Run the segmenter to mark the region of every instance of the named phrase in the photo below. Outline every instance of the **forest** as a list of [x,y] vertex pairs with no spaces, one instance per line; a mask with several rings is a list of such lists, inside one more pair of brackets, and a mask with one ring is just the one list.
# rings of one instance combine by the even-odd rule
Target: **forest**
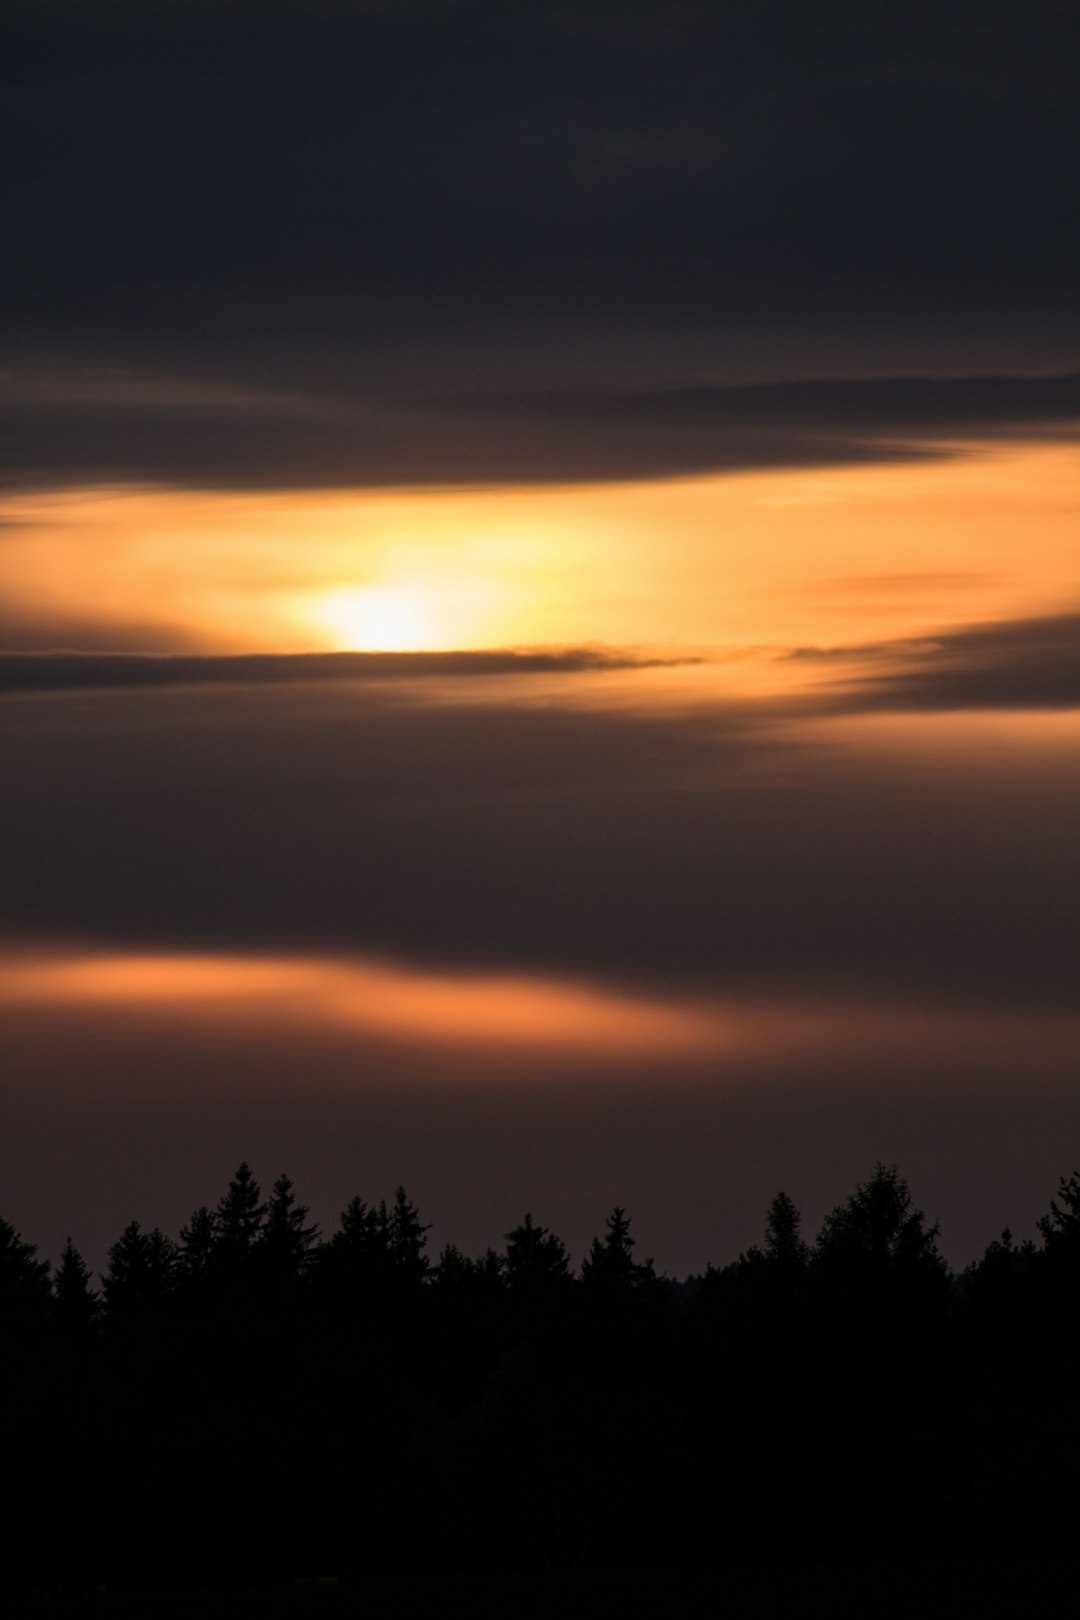
[[242,1164],[215,1208],[198,1208],[175,1239],[132,1221],[113,1245],[103,1277],[94,1279],[70,1239],[54,1268],[9,1224],[0,1220],[0,1449],[4,1458],[3,1576],[7,1590],[120,1578],[184,1582],[224,1570],[272,1579],[462,1578],[478,1572],[546,1581],[559,1572],[651,1572],[651,1580],[750,1568],[993,1566],[1003,1560],[1064,1568],[1074,1556],[1080,1513],[1080,1173],[1062,1179],[1032,1243],[1003,1234],[963,1273],[953,1274],[898,1168],[878,1165],[807,1241],[794,1203],[781,1192],[767,1209],[761,1243],[731,1262],[675,1282],[639,1255],[627,1213],[618,1207],[576,1271],[560,1238],[526,1214],[499,1250],[470,1258],[451,1245],[429,1258],[425,1223],[402,1188],[390,1204],[352,1199],[333,1234],[321,1237],[285,1175],[266,1196]]

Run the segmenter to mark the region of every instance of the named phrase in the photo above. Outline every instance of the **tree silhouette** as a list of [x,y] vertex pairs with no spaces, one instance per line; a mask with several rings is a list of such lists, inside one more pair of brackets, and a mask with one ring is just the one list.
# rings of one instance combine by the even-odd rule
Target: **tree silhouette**
[[790,1197],[783,1190],[774,1197],[767,1210],[764,1243],[760,1246],[754,1245],[738,1258],[741,1272],[768,1273],[773,1286],[783,1280],[791,1284],[801,1278],[809,1262],[811,1250],[801,1237],[801,1216]]
[[506,1234],[507,1247],[505,1261],[507,1277],[512,1290],[537,1282],[559,1282],[568,1276],[568,1256],[564,1244],[554,1233],[535,1223],[531,1214],[526,1212],[523,1222]]
[[653,1287],[657,1281],[652,1259],[637,1263],[632,1255],[636,1240],[630,1235],[630,1220],[622,1206],[616,1206],[608,1220],[604,1239],[594,1238],[590,1250],[581,1267],[581,1280],[587,1295],[612,1300],[638,1293]]
[[868,1182],[859,1184],[854,1192],[826,1218],[811,1257],[815,1272],[829,1280],[854,1289],[872,1289],[900,1283],[941,1291],[948,1279],[948,1268],[937,1246],[939,1225],[928,1226],[924,1214],[914,1206],[908,1185],[896,1167],[878,1164]]
[[389,1266],[385,1210],[371,1208],[363,1198],[355,1196],[342,1212],[337,1230],[312,1255],[311,1268],[317,1297],[332,1310],[347,1317],[355,1317],[374,1307],[385,1294]]
[[180,1231],[179,1268],[181,1284],[189,1297],[196,1300],[205,1300],[210,1292],[220,1231],[220,1224],[218,1214],[204,1205],[195,1210],[187,1223]]
[[504,1267],[502,1258],[490,1247],[482,1258],[474,1258],[464,1255],[456,1244],[448,1243],[443,1249],[430,1275],[438,1294],[444,1299],[477,1303],[498,1298],[504,1287]]
[[786,1274],[797,1276],[803,1272],[809,1259],[810,1249],[801,1236],[801,1216],[787,1192],[779,1191],[770,1205],[767,1213],[765,1241],[762,1252],[768,1262]]
[[433,1279],[440,1289],[450,1292],[469,1287],[479,1271],[479,1263],[464,1254],[455,1243],[447,1243],[442,1250],[433,1271]]
[[91,1286],[91,1274],[69,1236],[65,1243],[54,1279],[54,1293],[57,1319],[63,1331],[75,1335],[83,1333],[93,1324],[100,1310],[100,1296]]
[[384,1203],[379,1206],[379,1223],[385,1235],[386,1249],[392,1271],[400,1283],[407,1285],[420,1283],[428,1273],[429,1263],[424,1252],[429,1226],[420,1222],[418,1212],[408,1199],[404,1187],[399,1185],[396,1191],[393,1205],[388,1212]]
[[1061,1178],[1056,1199],[1051,1199],[1049,1213],[1038,1221],[1038,1226],[1047,1252],[1056,1256],[1067,1256],[1080,1264],[1080,1171]]
[[[288,1176],[279,1177],[265,1206],[245,1164],[217,1208],[195,1210],[175,1245],[132,1221],[109,1252],[102,1332],[87,1267],[69,1238],[54,1274],[10,1225],[0,1222],[0,1426],[6,1470],[25,1505],[7,1525],[6,1568],[19,1577],[48,1565],[110,1578],[124,1559],[158,1572],[179,1543],[191,1501],[204,1503],[209,1521],[198,1542],[205,1557],[249,1556],[284,1576],[327,1560],[347,1573],[466,1572],[586,1565],[596,1572],[647,1563],[675,1577],[691,1548],[710,1543],[717,1559],[776,1566],[868,1560],[921,1568],[960,1541],[969,1557],[1037,1559],[1071,1545],[1080,1511],[1075,1240],[1080,1229],[1080,1176],[1064,1178],[1040,1227],[1041,1247],[1003,1233],[961,1279],[949,1279],[930,1225],[895,1167],[881,1166],[830,1214],[809,1251],[791,1198],[780,1192],[769,1206],[761,1245],[704,1277],[671,1284],[638,1259],[629,1216],[617,1205],[574,1278],[563,1241],[527,1215],[496,1252],[472,1259],[450,1243],[430,1266],[426,1228],[402,1187],[385,1203],[349,1202],[332,1237],[321,1245]],[[301,1502],[296,1491],[238,1493],[237,1468],[334,1481],[360,1456],[365,1472],[355,1488]],[[400,1502],[424,1497],[441,1507],[421,1539]],[[634,1510],[664,1480],[644,1534]],[[1014,1488],[1020,1477],[1039,1480],[1029,1499]],[[488,1532],[478,1556],[475,1525]]]
[[10,1223],[0,1218],[0,1323],[19,1323],[43,1315],[49,1302],[49,1263],[36,1259],[37,1247],[25,1241]]
[[261,1200],[259,1186],[245,1160],[238,1168],[216,1210],[217,1234],[213,1252],[213,1267],[218,1278],[230,1287],[246,1279],[251,1281],[253,1273],[253,1255],[261,1235],[266,1207]]
[[1043,1248],[1040,1260],[1048,1278],[1049,1303],[1055,1312],[1064,1313],[1066,1331],[1075,1336],[1080,1329],[1080,1172],[1061,1178],[1056,1198],[1051,1200],[1049,1213],[1039,1220],[1038,1228],[1043,1240]]
[[522,1223],[507,1233],[504,1266],[509,1298],[528,1320],[536,1320],[542,1314],[551,1314],[569,1299],[572,1284],[566,1247],[556,1235],[534,1221],[527,1212]]
[[261,1232],[266,1207],[260,1200],[260,1190],[246,1160],[238,1168],[218,1206],[219,1244],[247,1250],[254,1246]]
[[309,1255],[318,1238],[318,1226],[306,1224],[309,1211],[307,1207],[296,1202],[292,1180],[283,1173],[274,1184],[258,1242],[266,1274],[271,1281],[280,1285],[295,1281],[305,1270]]
[[157,1227],[148,1233],[144,1233],[139,1222],[133,1221],[125,1228],[120,1238],[109,1250],[109,1267],[104,1279],[105,1302],[110,1316],[159,1306],[169,1296],[177,1279],[178,1249]]
[[752,1353],[762,1368],[766,1361],[774,1368],[785,1361],[787,1342],[794,1327],[793,1316],[803,1304],[811,1250],[801,1237],[801,1216],[789,1195],[782,1190],[773,1198],[767,1210],[764,1242],[743,1253],[728,1275],[706,1274],[706,1291],[713,1293],[713,1312],[733,1311]]
[[332,1255],[339,1256],[347,1263],[345,1270],[358,1274],[369,1271],[377,1255],[381,1256],[385,1251],[384,1228],[380,1223],[378,1211],[370,1208],[361,1197],[355,1196],[347,1205],[340,1218],[339,1226],[326,1247]]

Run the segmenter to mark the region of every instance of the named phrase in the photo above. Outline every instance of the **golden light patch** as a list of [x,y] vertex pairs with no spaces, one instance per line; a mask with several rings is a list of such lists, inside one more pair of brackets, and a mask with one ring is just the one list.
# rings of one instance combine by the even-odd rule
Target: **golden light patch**
[[439,645],[438,617],[429,601],[420,590],[384,585],[372,585],[331,592],[313,605],[313,617],[329,630],[340,650],[399,651],[421,649]]
[[[258,494],[126,489],[23,495],[8,501],[0,574],[4,624],[17,627],[18,645],[155,651],[280,652],[610,645],[702,651],[832,645],[928,636],[949,625],[1058,612],[1080,595],[1076,532],[1080,469],[1072,446],[971,444],[931,464],[771,472],[616,485]],[[724,678],[761,684],[761,663]],[[809,673],[790,663],[781,674],[796,687]]]

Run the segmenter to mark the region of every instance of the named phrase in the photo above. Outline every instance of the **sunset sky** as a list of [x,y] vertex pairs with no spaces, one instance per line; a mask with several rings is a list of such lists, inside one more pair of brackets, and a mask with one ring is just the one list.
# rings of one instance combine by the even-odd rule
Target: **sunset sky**
[[355,1192],[378,1200],[403,1181],[441,1242],[480,1251],[530,1210],[580,1254],[615,1202],[629,1206],[644,1250],[674,1274],[732,1258],[759,1235],[765,1204],[783,1186],[815,1224],[879,1160],[899,1163],[959,1265],[1008,1224],[1025,1236],[1080,1153],[1080,23],[1069,0],[931,3],[482,0],[8,0],[4,100],[11,133],[0,447],[0,1022],[0,1212],[52,1256],[70,1231],[96,1266],[128,1219],[173,1230],[247,1158],[265,1183],[287,1168],[325,1226]]

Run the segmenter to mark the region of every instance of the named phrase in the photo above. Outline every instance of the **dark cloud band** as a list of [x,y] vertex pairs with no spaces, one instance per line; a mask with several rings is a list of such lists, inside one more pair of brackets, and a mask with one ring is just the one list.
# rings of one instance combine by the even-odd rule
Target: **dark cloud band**
[[591,647],[549,651],[355,652],[283,655],[174,656],[80,653],[0,653],[0,692],[11,692],[203,686],[257,686],[344,682],[381,682],[429,678],[492,677],[576,673],[659,667],[699,662],[692,658],[655,658]]
[[1080,20],[1073,5],[868,5],[862,0],[695,3],[432,0],[347,4],[334,0],[103,0],[90,9],[61,0],[10,0],[4,17],[10,235],[0,269],[5,347],[18,367],[115,368],[152,388],[170,378],[173,403],[89,401],[74,382],[48,404],[17,372],[0,477],[17,484],[133,478],[229,487],[612,478],[913,455],[914,442],[978,425],[1062,421],[1075,407],[1075,381],[825,384],[761,395],[716,386],[742,379],[999,369],[1018,376],[1080,364],[1075,193],[1080,165]]
[[925,640],[820,651],[806,648],[793,655],[801,659],[855,662],[837,682],[836,702],[853,710],[920,712],[975,710],[1055,710],[1080,708],[1080,613],[998,622],[955,630]]
[[1080,374],[1054,377],[893,378],[687,389],[478,392],[405,399],[366,396],[359,381],[354,396],[289,397],[253,392],[239,400],[207,390],[199,400],[176,401],[177,386],[134,377],[72,382],[73,399],[41,398],[27,380],[27,399],[0,407],[0,482],[12,487],[135,481],[218,488],[261,488],[491,484],[626,480],[725,471],[923,460],[949,455],[964,437],[1080,435]]

